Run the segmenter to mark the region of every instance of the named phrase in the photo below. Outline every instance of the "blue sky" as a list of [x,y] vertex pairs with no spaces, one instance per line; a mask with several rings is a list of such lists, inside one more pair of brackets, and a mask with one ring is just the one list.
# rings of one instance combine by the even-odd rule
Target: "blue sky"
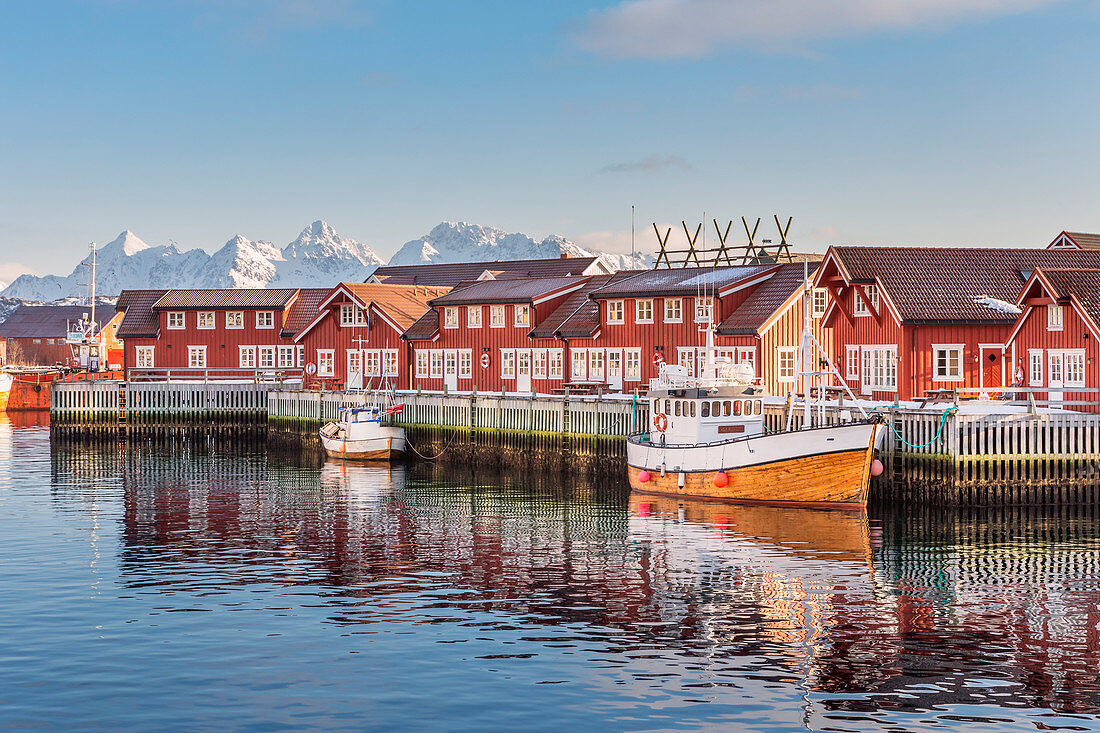
[[85,0],[9,4],[0,28],[0,135],[4,141],[0,181],[0,264],[0,280],[22,266],[41,272],[68,271],[90,241],[107,242],[127,227],[149,242],[215,249],[236,233],[284,244],[317,217],[386,254],[443,220],[465,220],[538,235],[553,233],[617,251],[629,244],[630,204],[637,204],[640,247],[656,246],[648,223],[793,214],[792,241],[810,250],[832,243],[1043,245],[1063,228],[1100,231],[1100,143],[1096,132],[1100,97],[1100,6],[1079,0],[626,0],[622,2],[395,2],[391,0]]

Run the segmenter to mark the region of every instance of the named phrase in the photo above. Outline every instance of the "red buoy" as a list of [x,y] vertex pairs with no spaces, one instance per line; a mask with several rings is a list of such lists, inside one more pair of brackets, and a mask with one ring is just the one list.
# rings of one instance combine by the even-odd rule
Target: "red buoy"
[[651,479],[651,475],[649,471],[645,470],[641,470],[638,475],[638,479],[640,483],[647,483]]
[[875,458],[872,462],[870,469],[871,476],[876,477],[881,476],[883,472],[884,468],[882,463],[879,459]]
[[719,488],[722,488],[728,485],[729,480],[728,476],[725,472],[721,471],[715,475],[713,481],[714,485]]

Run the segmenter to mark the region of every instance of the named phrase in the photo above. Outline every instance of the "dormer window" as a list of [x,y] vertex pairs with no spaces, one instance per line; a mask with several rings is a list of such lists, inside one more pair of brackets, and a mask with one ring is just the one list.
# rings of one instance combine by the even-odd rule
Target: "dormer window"
[[366,310],[353,304],[342,304],[340,311],[340,322],[341,326],[362,326],[367,324]]
[[[872,314],[868,308],[865,300],[855,288],[862,287],[857,285],[853,289],[852,296],[854,300],[853,309],[854,315],[859,316],[867,316]],[[867,300],[869,300],[875,311],[879,312],[879,292],[876,285],[862,286]]]
[[1047,305],[1047,331],[1063,331],[1064,316],[1063,306],[1059,305]]

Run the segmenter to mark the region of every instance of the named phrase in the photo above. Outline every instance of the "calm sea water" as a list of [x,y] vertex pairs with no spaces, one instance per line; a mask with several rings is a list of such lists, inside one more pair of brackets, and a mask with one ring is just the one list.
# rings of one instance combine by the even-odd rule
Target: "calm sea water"
[[425,465],[411,470],[317,463],[243,449],[51,446],[48,429],[0,424],[0,724],[15,728],[126,730],[601,729],[624,730],[1091,730],[1100,728],[1100,534],[1095,515],[867,515],[668,502],[536,477],[477,476]]

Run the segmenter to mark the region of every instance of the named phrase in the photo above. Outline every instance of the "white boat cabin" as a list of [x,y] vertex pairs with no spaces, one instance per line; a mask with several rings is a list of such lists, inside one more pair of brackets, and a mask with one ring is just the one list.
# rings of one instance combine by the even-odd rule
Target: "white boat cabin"
[[763,433],[763,405],[764,390],[758,387],[747,386],[720,389],[715,391],[688,389],[650,393],[652,422],[649,433],[650,441],[659,444],[676,445],[712,443],[755,436]]

